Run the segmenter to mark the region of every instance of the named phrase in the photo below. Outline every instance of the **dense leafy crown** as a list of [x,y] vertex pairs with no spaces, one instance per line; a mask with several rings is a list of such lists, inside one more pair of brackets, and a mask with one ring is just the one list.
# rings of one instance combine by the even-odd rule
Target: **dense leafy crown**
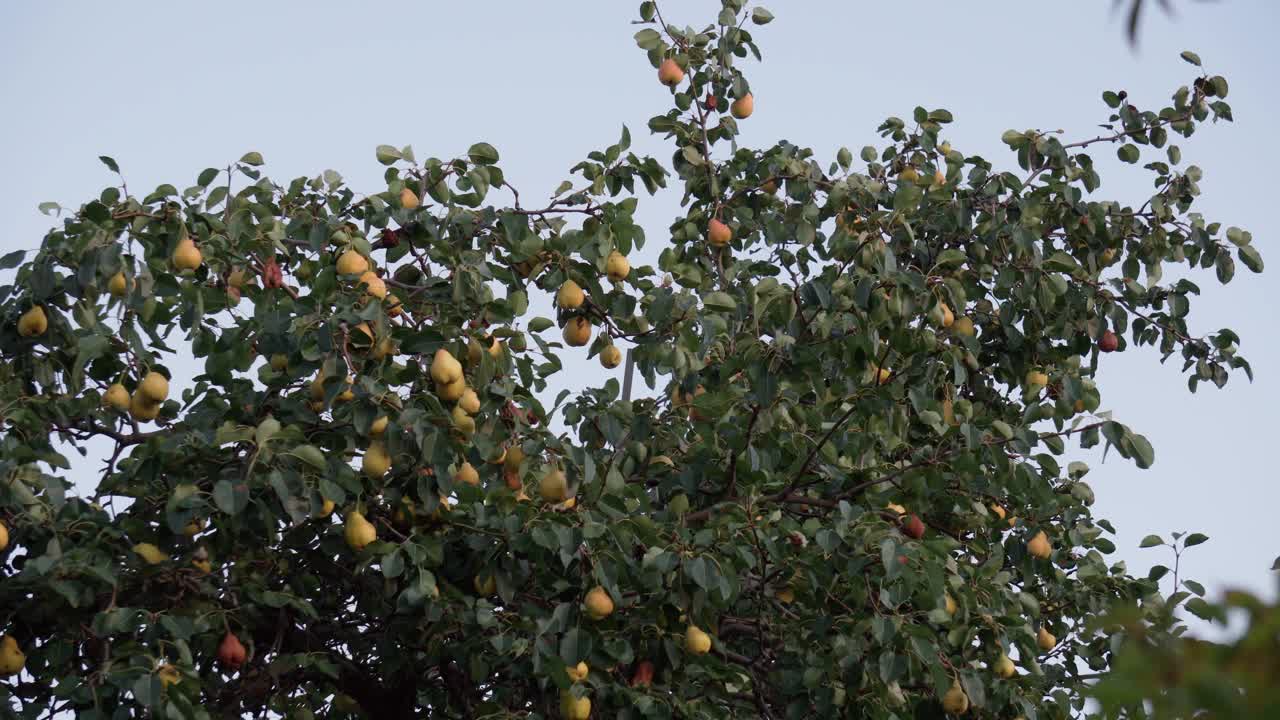
[[[825,161],[787,141],[756,151],[734,141],[755,103],[739,61],[760,55],[750,28],[770,21],[769,11],[726,0],[717,22],[697,30],[670,25],[645,1],[636,40],[672,91],[672,108],[648,122],[675,147],[670,167],[629,151],[629,136],[581,161],[548,203],[531,204],[505,181],[496,149],[480,142],[459,158],[418,160],[410,148],[379,147],[387,187],[360,195],[335,172],[278,184],[261,174],[259,154],[140,197],[115,186],[64,216],[34,254],[3,257],[17,279],[0,290],[4,440],[0,450],[0,514],[6,533],[0,597],[0,702],[25,718],[60,709],[85,717],[234,717],[240,715],[513,718],[942,717],[1065,718],[1081,710],[1083,679],[1112,665],[1116,629],[1087,621],[1122,605],[1162,614],[1158,582],[1108,562],[1110,524],[1092,516],[1086,464],[1061,460],[1067,440],[1103,444],[1145,468],[1154,460],[1148,441],[1099,410],[1099,354],[1148,344],[1183,359],[1191,389],[1248,368],[1229,329],[1200,338],[1187,325],[1197,267],[1230,281],[1237,259],[1262,269],[1248,234],[1193,213],[1202,173],[1173,145],[1210,119],[1231,120],[1226,80],[1199,72],[1161,108],[1137,106],[1124,92],[1106,92],[1105,132],[1077,142],[1037,130],[1004,133],[1017,165],[1009,171],[945,143],[950,112],[924,109],[882,123],[880,145]],[[619,382],[544,398],[565,357],[586,354],[616,365],[624,341],[653,397],[620,398]],[[647,241],[634,219],[637,184],[652,194],[674,179],[684,199],[655,268],[619,262]],[[1154,191],[1135,204],[1100,199],[1093,150],[1145,165]],[[74,465],[68,449],[102,453],[105,467]],[[530,313],[556,295],[555,320]],[[1160,284],[1169,264],[1187,266],[1176,281]]]

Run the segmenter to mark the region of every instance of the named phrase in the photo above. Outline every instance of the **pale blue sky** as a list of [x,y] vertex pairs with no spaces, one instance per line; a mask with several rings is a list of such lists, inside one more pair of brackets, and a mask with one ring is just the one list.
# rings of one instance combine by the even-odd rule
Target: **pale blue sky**
[[[337,168],[357,190],[379,189],[382,169],[372,157],[375,144],[413,145],[419,156],[454,156],[481,139],[499,147],[504,171],[526,199],[548,196],[585,152],[614,143],[624,122],[632,129],[636,149],[668,162],[671,150],[647,134],[645,121],[668,107],[666,93],[631,38],[637,1],[589,0],[546,2],[229,2],[0,3],[0,149],[0,215],[6,219],[0,249],[34,248],[51,222],[34,208],[47,199],[74,207],[115,181],[96,156],[116,157],[136,194],[166,182],[190,186],[198,172],[257,149],[277,180]],[[1100,380],[1104,408],[1149,437],[1157,451],[1156,465],[1142,472],[1114,455],[1088,475],[1099,499],[1094,511],[1118,525],[1119,556],[1138,574],[1168,557],[1135,547],[1143,535],[1177,529],[1204,531],[1212,541],[1188,553],[1183,571],[1214,589],[1234,584],[1274,593],[1267,569],[1280,550],[1272,524],[1280,501],[1272,442],[1280,360],[1275,324],[1280,264],[1275,176],[1280,165],[1277,139],[1280,5],[1271,0],[1178,1],[1179,18],[1148,17],[1138,52],[1130,51],[1109,1],[774,1],[775,23],[756,31],[766,63],[747,67],[757,102],[741,140],[759,146],[781,138],[812,147],[829,160],[839,146],[881,145],[873,129],[888,115],[908,116],[916,104],[953,111],[952,145],[1011,168],[998,136],[1008,128],[1064,129],[1068,138],[1091,137],[1106,114],[1098,96],[1103,89],[1126,89],[1142,108],[1162,103],[1193,71],[1176,57],[1183,48],[1199,51],[1210,71],[1229,77],[1236,124],[1206,127],[1183,146],[1185,161],[1205,168],[1201,213],[1250,230],[1272,269],[1258,277],[1241,267],[1227,289],[1207,274],[1197,278],[1207,294],[1194,307],[1195,329],[1205,332],[1228,326],[1239,332],[1259,379],[1250,386],[1241,374],[1224,390],[1188,394],[1176,359],[1163,368],[1150,348],[1107,357]],[[1115,163],[1112,149],[1094,152],[1106,171],[1098,196],[1133,201],[1150,192],[1147,172]],[[640,204],[650,243],[638,260],[652,263],[678,203],[676,192]],[[715,16],[712,0],[667,0],[662,7],[668,22],[699,25]],[[570,363],[570,375],[604,377],[595,361]]]

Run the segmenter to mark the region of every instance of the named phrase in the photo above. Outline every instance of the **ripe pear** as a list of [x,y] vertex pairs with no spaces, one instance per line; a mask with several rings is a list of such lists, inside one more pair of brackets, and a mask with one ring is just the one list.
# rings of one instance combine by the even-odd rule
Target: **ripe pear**
[[469,485],[475,486],[479,485],[479,476],[478,472],[470,462],[464,462],[457,470],[454,475],[454,480]]
[[730,107],[730,111],[734,118],[741,120],[748,118],[753,114],[754,108],[754,99],[752,93],[747,93],[733,102]]
[[34,305],[25,313],[20,318],[17,324],[18,333],[23,337],[34,337],[44,334],[48,328],[48,320],[45,312],[42,306],[38,305]]
[[2,522],[0,522],[0,552],[3,552],[7,547],[9,543],[9,533],[6,525]]
[[939,187],[946,184],[946,176],[942,169],[938,168],[940,169],[936,169],[933,178],[933,184]]
[[1048,631],[1046,627],[1042,625],[1038,630],[1036,638],[1037,646],[1044,652],[1050,652],[1057,644],[1057,640],[1055,636]]
[[418,196],[412,189],[406,187],[401,190],[399,197],[400,203],[403,208],[407,210],[413,210],[420,206],[420,200]]
[[590,320],[583,316],[576,316],[568,319],[563,330],[563,337],[566,343],[571,346],[578,347],[585,346],[590,340],[592,328]]
[[732,229],[726,224],[717,218],[713,218],[708,222],[707,234],[708,242],[715,247],[722,247],[729,244],[732,239]]
[[493,337],[487,351],[493,360],[501,360],[503,353],[503,347],[499,339]]
[[361,550],[376,540],[377,534],[375,526],[366,519],[362,513],[356,510],[352,510],[346,514],[344,526],[344,538],[350,548],[354,550]]
[[567,480],[562,470],[553,467],[543,475],[539,482],[539,493],[542,498],[550,502],[563,502],[568,496]]
[[507,448],[503,461],[504,469],[508,471],[515,472],[519,470],[521,464],[526,457],[522,447],[518,444]]
[[909,537],[919,540],[925,535],[925,527],[923,522],[918,515],[912,514],[903,522],[902,527],[903,533]]
[[1010,658],[1002,652],[992,666],[993,671],[996,676],[1005,679],[1013,677],[1016,673],[1016,667]]
[[130,397],[126,388],[121,383],[112,383],[102,397],[102,403],[103,407],[114,409],[121,412],[127,412],[130,406]]
[[132,548],[133,552],[141,557],[147,564],[154,565],[159,564],[167,560],[168,556],[154,544],[145,542],[136,544]]
[[1043,388],[1049,384],[1049,377],[1044,371],[1033,369],[1027,372],[1024,379],[1024,384],[1029,388]]
[[336,269],[339,275],[354,275],[359,276],[369,270],[369,263],[360,253],[352,249],[348,249],[339,257],[336,263]]
[[455,382],[437,385],[437,394],[440,399],[445,402],[455,402],[459,401],[468,388],[464,379],[459,377]]
[[685,639],[685,647],[688,652],[697,655],[702,655],[708,653],[712,646],[712,639],[708,634],[696,626],[691,624],[686,628]]
[[1100,255],[1099,259],[1102,266],[1109,266],[1115,259],[1117,252],[1115,248],[1107,248]]
[[945,712],[954,715],[962,715],[966,713],[969,708],[969,698],[961,686],[957,679],[944,695],[942,699],[942,705]]
[[654,672],[654,666],[652,662],[648,660],[642,660],[636,664],[629,684],[632,687],[646,687],[651,686]]
[[458,407],[460,407],[469,415],[475,416],[480,410],[481,404],[477,395],[473,389],[468,387],[463,392],[458,401]]
[[561,308],[568,309],[576,309],[582,306],[585,300],[585,295],[581,287],[574,281],[570,279],[564,282],[557,293],[557,303]]
[[169,381],[165,376],[155,371],[152,371],[147,373],[139,384],[137,390],[146,399],[154,403],[159,403],[163,402],[167,399],[169,391]]
[[394,293],[388,292],[387,296],[384,298],[385,302],[387,315],[394,318],[399,316],[403,313],[404,309],[400,300],[396,297]]
[[15,638],[7,634],[0,637],[0,678],[18,674],[24,667],[26,658],[24,653],[19,647]]
[[388,426],[389,420],[387,416],[383,415],[377,417],[371,424],[369,431],[369,436],[374,437],[382,435]]
[[239,668],[246,661],[247,653],[244,646],[235,634],[228,630],[218,647],[217,654],[219,661],[228,668],[234,670]]
[[454,383],[462,378],[463,374],[462,366],[448,350],[441,348],[435,352],[430,370],[432,379],[439,385]]
[[951,145],[949,141],[944,141],[938,148],[939,152],[944,156],[948,155],[951,150]]
[[177,271],[196,270],[202,263],[202,255],[190,237],[184,237],[179,242],[172,257],[172,262]]
[[958,610],[958,606],[953,597],[949,594],[944,594],[944,608],[946,613],[951,616],[954,616]]
[[617,367],[622,361],[622,352],[616,345],[609,345],[601,350],[600,357],[600,362],[603,367],[607,369],[612,369]]
[[454,426],[459,432],[468,437],[474,434],[476,430],[476,425],[474,419],[468,415],[464,409],[459,406],[455,406],[451,413],[451,418]]
[[167,663],[157,668],[156,675],[161,682],[163,687],[167,688],[171,685],[178,684],[181,679],[180,671],[174,666]]
[[976,333],[974,323],[970,317],[962,315],[954,321],[951,327],[952,332],[956,335],[960,336],[973,337]]
[[561,715],[564,720],[588,720],[591,713],[591,700],[586,697],[576,698],[567,690],[562,692],[561,696],[560,711]]
[[373,270],[368,270],[361,274],[357,283],[365,285],[365,292],[369,295],[381,299],[387,296],[387,287],[384,281]]
[[660,64],[658,71],[658,78],[662,84],[669,87],[673,87],[681,83],[685,76],[685,72],[673,58],[666,58]]
[[361,468],[364,475],[373,479],[382,478],[390,468],[391,460],[383,444],[379,440],[370,444],[363,457]]
[[916,182],[919,178],[919,174],[915,167],[911,165],[907,165],[900,171],[899,176],[900,181],[910,183]]
[[954,325],[955,319],[954,313],[946,303],[940,303],[941,317],[941,326],[944,328],[950,328]]
[[133,288],[133,282],[125,276],[124,271],[119,271],[108,280],[108,290],[111,295],[117,297],[123,297]]
[[1116,351],[1118,348],[1118,337],[1112,330],[1106,330],[1099,339],[1097,344],[1100,352],[1109,353]]
[[616,250],[611,251],[606,260],[606,273],[609,279],[614,282],[620,282],[628,276],[630,271],[630,264],[626,257]]
[[485,597],[493,595],[496,591],[496,581],[494,575],[487,575],[482,578],[480,575],[473,578],[473,586],[477,594]]
[[887,368],[877,368],[875,371],[875,376],[877,384],[882,385],[888,383],[892,376],[892,371]]
[[584,603],[587,615],[594,620],[601,620],[609,616],[614,610],[614,603],[608,592],[601,586],[597,585],[588,592],[584,599]]
[[1026,547],[1028,553],[1034,557],[1047,560],[1051,557],[1053,550],[1052,546],[1044,531],[1039,531],[1027,542]]
[[161,404],[153,402],[143,396],[140,390],[134,393],[130,399],[129,412],[132,418],[137,421],[143,422],[155,420],[158,416],[161,408]]
[[589,671],[589,666],[583,661],[581,661],[573,666],[566,666],[566,672],[572,682],[582,682],[588,677]]
[[793,589],[788,586],[777,591],[775,594],[776,599],[782,603],[789,604],[795,601],[795,594]]
[[319,518],[325,518],[330,516],[335,508],[335,502],[328,498],[322,498],[322,507],[316,516]]

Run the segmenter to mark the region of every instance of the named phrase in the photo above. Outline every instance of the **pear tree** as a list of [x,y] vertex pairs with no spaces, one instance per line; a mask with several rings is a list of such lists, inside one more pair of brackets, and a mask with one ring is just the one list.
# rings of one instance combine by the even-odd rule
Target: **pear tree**
[[[671,147],[669,159],[637,155],[629,132],[577,163],[559,188],[515,189],[490,143],[425,157],[410,147],[377,146],[386,184],[352,189],[337,172],[272,180],[258,152],[139,196],[115,185],[62,214],[35,251],[4,255],[0,306],[0,708],[13,717],[693,718],[1070,718],[1084,713],[1087,684],[1113,668],[1118,627],[1095,620],[1128,607],[1129,627],[1171,639],[1157,577],[1132,575],[1113,558],[1112,525],[1093,514],[1088,468],[1071,449],[1102,446],[1144,468],[1155,460],[1147,438],[1103,410],[1100,371],[1116,351],[1181,362],[1190,392],[1252,371],[1230,329],[1203,334],[1190,313],[1205,269],[1226,285],[1240,263],[1258,273],[1264,264],[1248,233],[1196,211],[1205,171],[1183,159],[1183,146],[1207,123],[1232,120],[1227,83],[1187,52],[1188,80],[1168,98],[1104,91],[1096,131],[1007,130],[1001,156],[985,158],[950,143],[951,112],[923,107],[882,122],[875,137],[826,159],[790,141],[752,149],[737,140],[756,109],[749,76],[769,10],[728,0],[706,25],[668,24],[656,2],[641,2],[634,40],[670,99],[646,124]],[[1151,179],[1150,195],[1110,199],[1094,160],[1110,153]],[[610,379],[576,393],[550,391],[569,359],[599,361]],[[665,191],[684,200],[668,228],[636,224],[640,199]],[[637,251],[657,244],[657,266],[638,263]]]

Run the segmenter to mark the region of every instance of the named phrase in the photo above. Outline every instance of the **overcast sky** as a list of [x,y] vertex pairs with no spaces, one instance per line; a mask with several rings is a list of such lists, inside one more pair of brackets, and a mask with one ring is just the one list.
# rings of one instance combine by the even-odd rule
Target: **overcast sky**
[[[668,97],[632,37],[637,1],[585,0],[546,2],[7,2],[0,4],[0,214],[5,220],[0,249],[34,248],[52,221],[35,210],[48,199],[74,208],[115,181],[96,156],[113,155],[139,196],[162,182],[186,188],[204,167],[224,165],[249,150],[261,151],[277,181],[336,168],[356,190],[381,190],[382,167],[373,160],[376,144],[413,145],[419,157],[453,157],[481,139],[499,147],[505,172],[527,200],[548,196],[586,152],[615,142],[624,123],[632,129],[635,148],[668,163],[672,151],[645,130],[646,119],[668,108]],[[1209,273],[1196,277],[1206,294],[1195,302],[1193,331],[1235,328],[1258,381],[1235,375],[1227,389],[1189,394],[1176,357],[1163,367],[1150,347],[1107,357],[1100,379],[1104,407],[1152,441],[1158,460],[1143,472],[1114,455],[1103,464],[1089,454],[1097,512],[1119,528],[1118,554],[1135,574],[1172,558],[1136,547],[1143,535],[1178,530],[1206,532],[1212,541],[1188,553],[1183,572],[1211,587],[1243,586],[1274,595],[1270,563],[1280,552],[1273,522],[1280,500],[1273,449],[1280,355],[1275,329],[1279,264],[1274,176],[1280,169],[1277,139],[1280,5],[1273,0],[1175,1],[1180,13],[1172,20],[1151,9],[1137,51],[1129,49],[1111,2],[933,1],[774,1],[775,23],[755,31],[766,62],[748,66],[757,112],[743,124],[743,143],[762,147],[782,138],[812,147],[828,162],[840,146],[883,145],[873,130],[888,115],[909,117],[915,105],[952,110],[957,120],[948,135],[956,149],[1014,167],[998,138],[1005,129],[1063,129],[1068,140],[1092,137],[1106,116],[1100,91],[1126,89],[1141,108],[1158,107],[1194,70],[1176,57],[1183,48],[1198,51],[1210,72],[1228,77],[1236,123],[1205,127],[1182,145],[1184,162],[1205,168],[1200,213],[1249,230],[1272,270],[1258,277],[1242,268],[1225,289]],[[1139,203],[1150,193],[1150,173],[1115,162],[1112,148],[1093,153],[1105,171],[1097,197]],[[653,262],[678,203],[676,191],[640,204],[650,243],[632,264]],[[714,18],[717,1],[668,0],[662,7],[668,22],[699,25]],[[578,360],[565,376],[604,378],[598,364]]]

